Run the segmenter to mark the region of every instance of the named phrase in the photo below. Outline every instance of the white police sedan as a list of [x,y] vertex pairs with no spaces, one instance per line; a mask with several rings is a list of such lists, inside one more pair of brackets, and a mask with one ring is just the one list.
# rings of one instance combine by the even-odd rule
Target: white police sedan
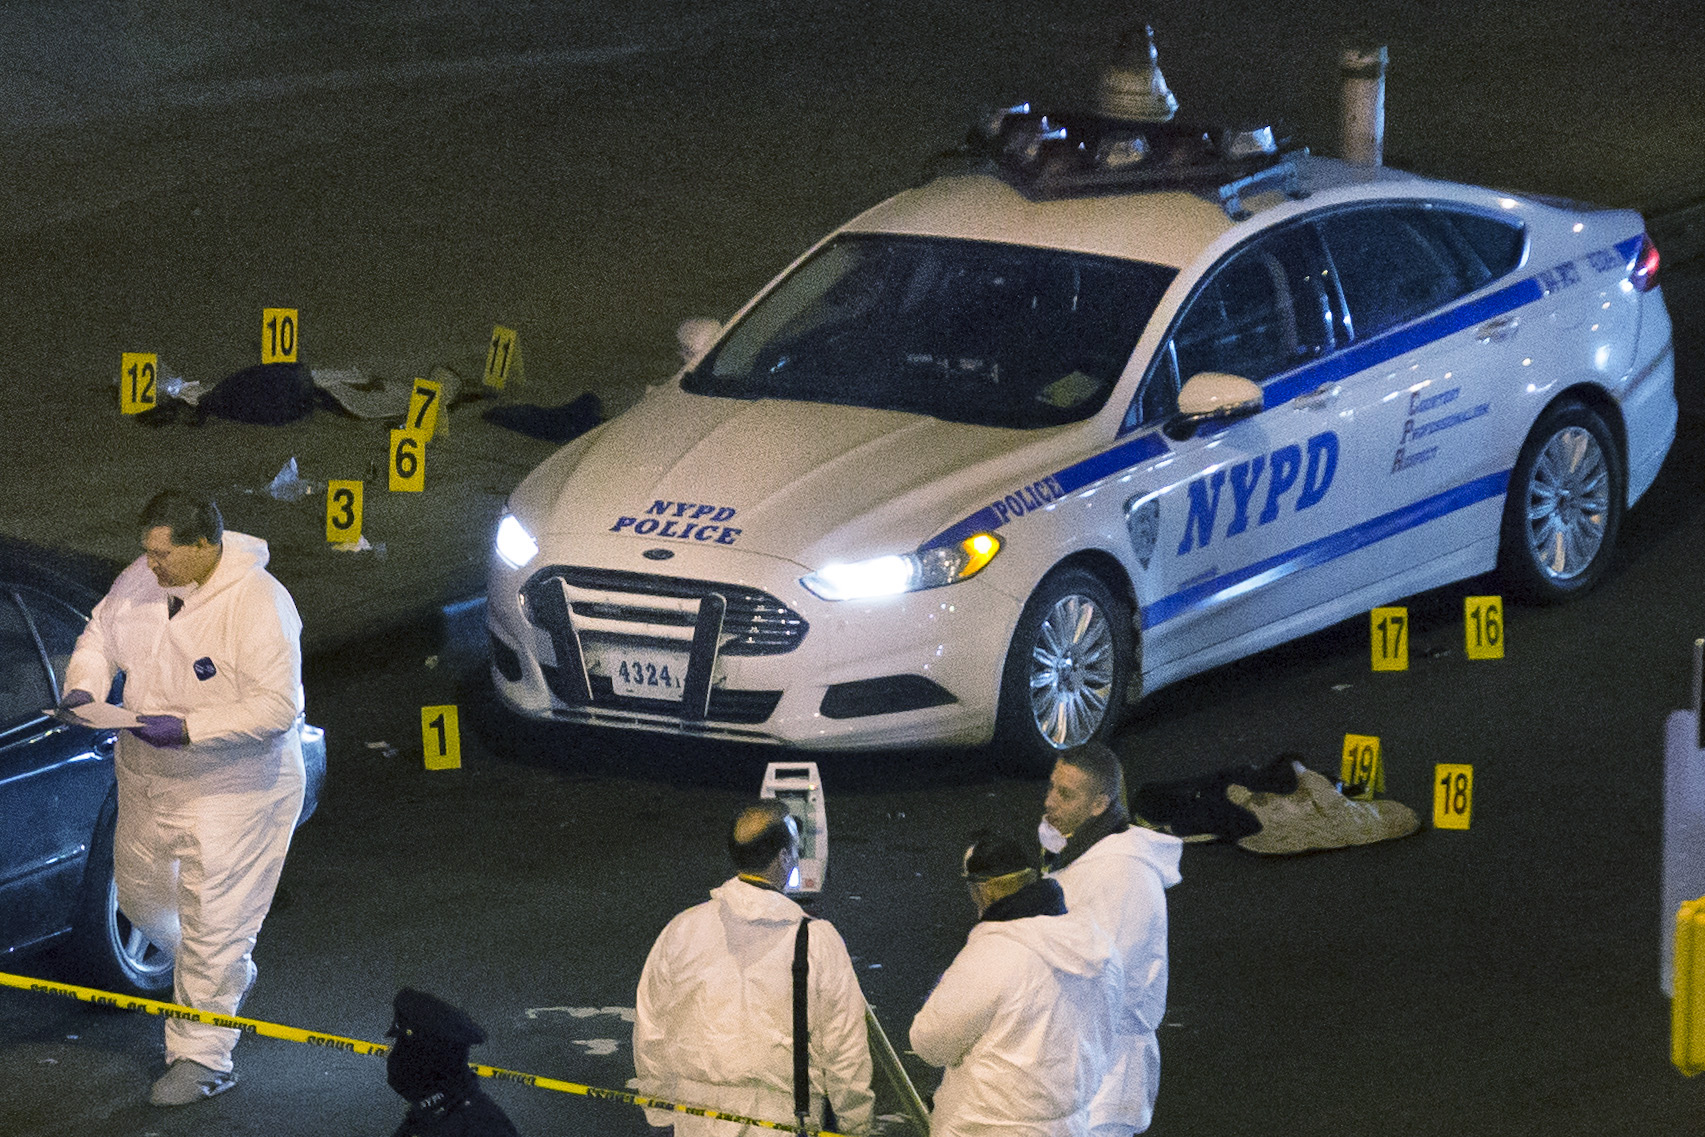
[[1511,589],[1544,602],[1586,590],[1606,570],[1623,512],[1652,484],[1676,431],[1670,320],[1656,285],[1658,257],[1636,213],[1481,189],[1286,151],[1268,136],[1010,111],[983,134],[976,167],[896,195],[819,242],[704,343],[684,371],[624,414],[561,449],[517,488],[498,530],[488,586],[495,687],[522,715],[827,749],[988,742],[1029,765],[1112,730],[1126,699],[1419,591],[1501,567]]

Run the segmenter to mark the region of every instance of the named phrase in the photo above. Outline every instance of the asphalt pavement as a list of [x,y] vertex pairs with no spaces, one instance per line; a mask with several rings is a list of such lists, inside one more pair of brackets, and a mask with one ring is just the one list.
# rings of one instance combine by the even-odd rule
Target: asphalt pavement
[[[445,608],[477,595],[503,497],[552,447],[482,420],[498,401],[554,405],[591,390],[615,413],[670,373],[673,324],[690,315],[724,315],[822,230],[915,178],[923,155],[952,142],[974,105],[1061,85],[1130,13],[1113,2],[1050,15],[1012,5],[825,5],[806,16],[760,0],[708,10],[660,0],[609,9],[512,5],[490,21],[364,2],[261,21],[209,4],[13,6],[0,13],[0,129],[15,158],[0,175],[0,351],[8,448],[0,456],[0,531],[120,561],[136,554],[133,514],[160,485],[179,484],[217,497],[232,528],[263,536],[305,619],[305,645],[328,681],[310,692],[344,739],[384,738],[342,703],[371,655],[428,658]],[[1316,1117],[1318,1133],[1427,1132],[1454,1108],[1494,1132],[1666,1133],[1646,1121],[1678,1115],[1674,1087],[1637,1122],[1617,1123],[1615,1084],[1650,1079],[1664,1048],[1655,1014],[1631,1026],[1602,1009],[1651,1004],[1651,970],[1601,928],[1567,981],[1616,989],[1577,1028],[1618,1042],[1616,1065],[1538,1069],[1534,1036],[1571,1028],[1567,1012],[1533,1005],[1510,1030],[1491,1020],[1495,989],[1546,995],[1531,940],[1490,966],[1477,951],[1500,913],[1541,902],[1497,871],[1513,864],[1563,928],[1577,906],[1612,908],[1627,878],[1610,877],[1573,896],[1545,876],[1576,835],[1567,825],[1532,849],[1423,839],[1374,853],[1273,864],[1212,847],[1191,859],[1193,897],[1180,911],[1165,1128],[1190,1133],[1182,1102],[1247,1121],[1262,1109],[1228,1088],[1243,1063],[1280,1087],[1273,1114]],[[1692,3],[1534,5],[1513,0],[1444,5],[1192,4],[1151,4],[1168,79],[1189,107],[1242,117],[1277,99],[1318,150],[1332,152],[1334,44],[1374,33],[1393,48],[1387,155],[1405,169],[1646,209],[1662,250],[1697,254],[1705,129],[1697,69],[1701,17]],[[529,374],[522,386],[452,408],[448,436],[429,443],[424,492],[390,493],[384,476],[389,426],[327,412],[278,428],[219,421],[148,428],[115,413],[118,352],[157,350],[165,373],[208,383],[258,360],[262,305],[300,309],[305,362],[402,380],[447,365],[477,388],[491,325],[519,326]],[[387,810],[445,828],[466,820],[462,797],[409,771],[303,840],[331,843],[338,856],[305,864],[301,894],[338,895],[352,865],[380,866],[414,854],[386,843]],[[1146,756],[1272,741],[1221,737],[1241,682],[1317,699],[1274,675],[1307,660],[1282,650],[1189,687],[1199,706],[1165,694],[1142,714],[1145,751],[1132,776],[1163,774]],[[1686,447],[1671,461],[1698,462],[1705,423],[1705,261],[1669,258],[1661,278],[1676,328]],[[312,1026],[339,1022],[340,968],[363,968],[373,992],[395,987],[389,940],[323,960],[303,933],[306,1003],[275,1002]],[[895,822],[915,808],[898,793],[862,804],[871,850],[901,851],[861,870],[860,894],[890,887],[918,837]],[[337,552],[324,540],[326,479],[365,478],[365,552]],[[536,915],[537,895],[565,887],[557,865],[533,855],[497,891],[542,941],[559,930]],[[479,820],[504,826],[503,796],[540,795],[571,811],[582,783],[505,766]],[[1560,772],[1549,772],[1510,812],[1584,811],[1595,839],[1610,825]],[[484,904],[494,891],[472,825],[455,829],[455,900]],[[1343,1068],[1265,1050],[1295,1023],[1347,1040]],[[1461,893],[1425,909],[1386,888],[1392,873],[1460,873]],[[588,863],[622,833],[622,801],[608,801],[572,847]],[[701,808],[695,792],[642,784],[644,818]],[[1393,1006],[1374,1022],[1354,993],[1447,994],[1437,1007]],[[1435,1075],[1447,1108],[1388,1117],[1383,1087],[1418,1101]],[[1556,710],[1537,688],[1509,707],[1509,735]],[[1307,911],[1263,911],[1281,876],[1306,882]],[[290,457],[316,492],[277,501],[266,488]],[[448,959],[467,951],[464,931],[448,921],[432,925],[426,946]],[[1650,785],[1632,792],[1628,831],[1650,844]],[[581,900],[613,924],[620,890],[600,881]],[[283,955],[293,933],[287,910],[269,926],[268,949]],[[1414,961],[1390,958],[1408,928],[1429,948]],[[104,1122],[111,1133],[148,1132],[141,1111]],[[415,916],[399,897],[363,933]],[[1214,950],[1242,961],[1235,986],[1218,978]],[[518,981],[505,972],[480,978],[480,999]],[[620,884],[653,879],[650,866],[619,866]],[[1653,529],[1649,504],[1632,515],[1629,537]],[[357,751],[342,776],[367,774],[374,759]],[[1391,981],[1410,962],[1428,981]]]
[[[137,552],[131,517],[158,486],[175,484],[214,495],[232,527],[269,540],[275,572],[298,600],[309,653],[331,651],[477,594],[504,496],[553,447],[481,420],[494,401],[557,405],[590,390],[615,414],[671,372],[674,323],[691,314],[723,315],[827,226],[917,178],[931,152],[952,143],[978,101],[1081,88],[1082,60],[1099,58],[1126,12],[1088,7],[1035,28],[946,6],[890,21],[831,7],[813,24],[759,2],[705,15],[663,0],[592,10],[475,25],[453,12],[369,4],[267,20],[195,3],[118,15],[97,3],[0,13],[0,108],[18,160],[0,180],[0,254],[10,299],[0,309],[8,452],[0,455],[0,531],[123,562]],[[1691,4],[1583,5],[1540,15],[1513,1],[1474,5],[1473,23],[1451,26],[1392,5],[1347,15],[1328,3],[1241,5],[1237,37],[1185,5],[1155,5],[1163,65],[1190,112],[1232,119],[1276,107],[1318,151],[1336,148],[1335,44],[1373,38],[1391,44],[1387,153],[1393,163],[1424,172],[1645,209],[1663,241],[1694,257],[1705,242],[1697,157],[1705,143],[1695,64],[1705,22]],[[387,490],[388,424],[322,412],[276,428],[221,421],[150,428],[116,413],[119,351],[156,351],[163,374],[208,384],[260,360],[262,307],[296,307],[304,363],[402,381],[447,365],[481,398],[451,411],[449,435],[429,444],[423,493]],[[325,481],[365,478],[367,553],[338,553],[325,539]],[[494,324],[519,327],[527,381],[500,394],[478,383]],[[1698,279],[1670,265],[1662,280],[1682,333],[1683,374],[1697,374]],[[290,458],[318,492],[291,503],[273,499],[266,488]],[[1612,100],[1594,98],[1594,80],[1638,73]],[[1572,50],[1577,66],[1565,77],[1554,64]]]

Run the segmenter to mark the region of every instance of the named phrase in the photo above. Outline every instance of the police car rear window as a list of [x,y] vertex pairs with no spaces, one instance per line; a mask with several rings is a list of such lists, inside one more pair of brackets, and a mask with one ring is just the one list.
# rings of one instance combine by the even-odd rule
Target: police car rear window
[[1438,214],[1449,222],[1452,229],[1472,250],[1489,272],[1491,280],[1502,276],[1519,266],[1524,251],[1525,233],[1522,226],[1494,218],[1473,214],[1439,210]]
[[920,413],[947,421],[1028,429],[1077,421],[1099,411],[1123,371],[1138,337],[1177,270],[1164,266],[1058,251],[975,241],[849,234],[833,241],[792,272],[745,315],[716,348],[683,380],[683,388],[697,394],[743,398],[781,398]]
[[1415,318],[1479,288],[1511,270],[1521,260],[1522,231],[1486,217],[1418,205],[1362,207],[1329,214],[1321,219],[1320,228],[1337,269],[1355,338],[1363,339]]

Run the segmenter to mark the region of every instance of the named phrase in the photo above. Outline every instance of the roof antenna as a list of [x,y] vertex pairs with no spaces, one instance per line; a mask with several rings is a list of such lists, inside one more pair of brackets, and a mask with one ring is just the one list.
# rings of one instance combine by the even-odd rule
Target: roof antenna
[[1121,33],[1115,61],[1104,70],[1101,76],[1096,108],[1103,117],[1126,122],[1166,122],[1171,120],[1179,108],[1178,100],[1169,89],[1157,63],[1158,56],[1152,26],[1144,24],[1139,28],[1130,28]]

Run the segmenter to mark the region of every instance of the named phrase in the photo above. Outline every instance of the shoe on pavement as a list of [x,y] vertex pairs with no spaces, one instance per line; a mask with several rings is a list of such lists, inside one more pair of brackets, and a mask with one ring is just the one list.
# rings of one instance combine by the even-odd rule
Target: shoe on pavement
[[182,1106],[220,1094],[233,1087],[238,1080],[235,1072],[219,1072],[190,1059],[178,1059],[171,1064],[164,1075],[154,1082],[150,1094],[150,1103],[156,1106]]

